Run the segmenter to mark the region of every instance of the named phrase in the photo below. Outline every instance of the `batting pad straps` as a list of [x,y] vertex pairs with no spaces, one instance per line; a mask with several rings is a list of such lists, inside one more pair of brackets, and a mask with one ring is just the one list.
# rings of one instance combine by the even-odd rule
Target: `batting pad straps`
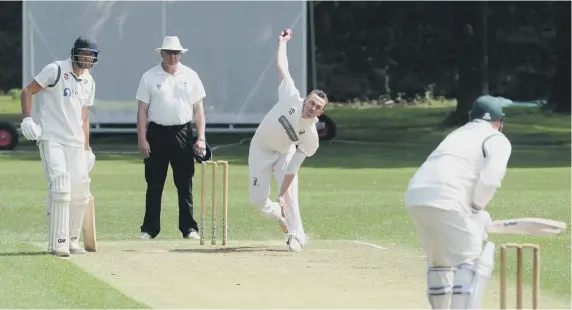
[[71,179],[70,174],[64,173],[57,176],[51,181],[49,189],[49,195],[51,201],[62,202],[69,202],[71,199]]
[[451,267],[443,267],[436,266],[428,268],[428,274],[427,278],[428,288],[428,299],[433,309],[448,309],[450,304],[455,274],[455,268]]
[[460,265],[455,273],[455,277],[453,291],[453,295],[451,301],[451,309],[471,309],[468,306],[472,297],[473,291],[474,271],[471,265]]

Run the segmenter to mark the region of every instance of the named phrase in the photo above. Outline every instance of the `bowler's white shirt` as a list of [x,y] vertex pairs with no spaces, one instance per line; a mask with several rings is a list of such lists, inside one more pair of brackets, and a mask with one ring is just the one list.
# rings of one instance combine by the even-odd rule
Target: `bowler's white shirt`
[[[471,204],[476,201],[489,200],[500,185],[506,171],[507,163],[511,153],[511,144],[504,134],[492,127],[487,121],[475,120],[457,129],[448,135],[428,157],[409,182],[405,195],[405,207],[418,206],[428,206],[467,214],[471,214]],[[483,184],[492,190],[484,195],[489,197],[478,197],[477,184]]]
[[167,126],[172,125],[180,125],[188,123],[194,119],[193,110],[194,105],[206,96],[202,82],[196,72],[183,64],[179,63],[176,72],[172,75],[164,71],[160,63],[143,74],[139,84],[136,96],[136,100],[149,104],[148,115],[148,121]]
[[285,76],[278,88],[278,101],[270,111],[266,115],[258,127],[252,139],[252,143],[259,143],[260,146],[268,150],[282,154],[290,152],[295,145],[298,145],[298,149],[308,157],[314,155],[319,146],[319,138],[316,126],[317,118],[309,119],[302,118],[303,104],[303,100],[291,76]]
[[[34,104],[32,110],[32,116],[35,122],[41,126],[42,130],[41,136],[38,140],[47,140],[69,146],[78,147],[84,147],[85,137],[83,130],[82,110],[84,106],[94,106],[95,83],[91,75],[88,70],[83,70],[82,76],[74,77],[71,58],[68,59],[48,64],[42,70],[34,79],[40,86],[45,88],[34,96]],[[59,80],[54,87],[46,87],[57,80],[58,68],[57,64],[60,64],[61,72]]]

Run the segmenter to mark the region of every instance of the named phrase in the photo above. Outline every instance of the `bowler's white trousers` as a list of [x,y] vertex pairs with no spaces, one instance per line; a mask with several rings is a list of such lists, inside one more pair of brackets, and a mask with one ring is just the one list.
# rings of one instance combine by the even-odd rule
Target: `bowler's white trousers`
[[[273,173],[278,186],[278,192],[281,188],[282,184],[288,164],[296,150],[294,145],[287,154],[281,154],[267,149],[259,142],[253,140],[250,145],[248,162],[250,182],[250,201],[264,217],[274,220],[279,221],[281,217],[281,209],[278,202],[270,200],[270,184]],[[301,218],[298,200],[298,176],[296,175],[290,187],[285,195],[286,213],[285,219],[287,224],[288,234],[294,235],[300,244],[304,245],[306,241],[306,237]]]
[[71,248],[79,248],[79,239],[86,207],[89,200],[90,190],[90,182],[87,163],[86,153],[83,147],[73,147],[41,139],[38,143],[40,155],[48,185],[47,211],[49,234],[48,251],[67,251]]

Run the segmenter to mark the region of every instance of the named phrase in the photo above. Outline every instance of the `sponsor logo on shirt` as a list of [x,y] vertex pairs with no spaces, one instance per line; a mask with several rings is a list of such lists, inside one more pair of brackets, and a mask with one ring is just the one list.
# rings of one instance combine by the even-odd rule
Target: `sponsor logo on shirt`
[[278,120],[286,132],[286,133],[291,141],[295,142],[299,140],[298,136],[297,136],[296,132],[291,124],[287,118],[283,115],[278,119]]
[[79,96],[79,95],[78,91],[70,89],[71,88],[64,88],[63,95],[65,97],[75,98]]

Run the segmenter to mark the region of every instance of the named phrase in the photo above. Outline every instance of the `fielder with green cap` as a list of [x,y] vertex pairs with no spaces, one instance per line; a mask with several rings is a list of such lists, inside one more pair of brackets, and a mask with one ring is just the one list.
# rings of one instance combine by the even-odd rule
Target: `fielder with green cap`
[[433,309],[474,309],[479,307],[485,285],[493,269],[492,264],[482,263],[494,261],[494,244],[490,241],[483,252],[483,242],[486,238],[485,224],[491,220],[489,214],[484,210],[504,178],[512,149],[511,144],[502,132],[504,117],[502,99],[490,96],[482,96],[476,99],[470,112],[470,122],[450,133],[428,157],[411,179],[405,194],[405,205],[427,256],[427,271],[428,299]]

